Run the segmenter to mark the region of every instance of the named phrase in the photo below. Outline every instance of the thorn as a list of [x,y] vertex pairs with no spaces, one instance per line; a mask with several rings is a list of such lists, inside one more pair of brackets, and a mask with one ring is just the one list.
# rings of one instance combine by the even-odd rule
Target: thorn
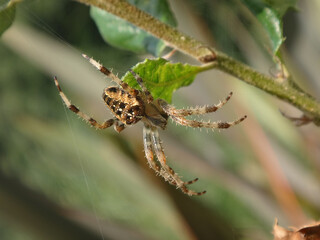
[[178,49],[173,49],[173,50],[166,54],[167,55],[165,55],[161,57],[167,60],[172,57],[177,50]]
[[82,54],[82,56],[88,60],[90,59],[86,54]]
[[280,112],[284,117],[288,119],[292,122],[297,126],[302,126],[308,124],[314,120],[310,118],[303,114],[302,115],[301,117],[293,117],[289,116],[280,110]]

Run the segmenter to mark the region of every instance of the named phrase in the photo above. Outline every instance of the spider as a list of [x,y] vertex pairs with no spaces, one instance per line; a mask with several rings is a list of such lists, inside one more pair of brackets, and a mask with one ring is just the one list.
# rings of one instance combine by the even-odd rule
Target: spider
[[[120,133],[127,126],[133,125],[140,121],[144,123],[143,132],[143,139],[145,155],[149,165],[157,174],[163,177],[166,181],[180,189],[184,193],[190,196],[195,195],[203,195],[207,191],[198,192],[188,189],[187,185],[197,182],[199,178],[185,182],[176,174],[172,168],[168,166],[161,142],[159,137],[158,128],[165,130],[169,117],[178,124],[195,128],[226,129],[243,121],[247,117],[245,116],[235,121],[229,122],[205,122],[186,119],[185,116],[204,114],[214,112],[223,107],[228,102],[232,95],[232,91],[225,100],[216,105],[207,106],[184,109],[178,109],[161,99],[154,100],[151,94],[145,86],[141,77],[131,69],[129,70],[138,83],[142,90],[137,90],[132,88],[126,83],[121,80],[105,67],[93,59],[84,54],[81,55],[89,61],[89,62],[101,72],[114,81],[119,86],[105,88],[102,95],[103,100],[114,115],[114,117],[100,124],[94,119],[85,113],[80,111],[75,105],[73,105],[63,92],[58,82],[57,77],[54,77],[55,84],[63,101],[69,109],[97,129],[104,129],[114,125],[114,130]],[[155,161],[156,156],[157,162]]]

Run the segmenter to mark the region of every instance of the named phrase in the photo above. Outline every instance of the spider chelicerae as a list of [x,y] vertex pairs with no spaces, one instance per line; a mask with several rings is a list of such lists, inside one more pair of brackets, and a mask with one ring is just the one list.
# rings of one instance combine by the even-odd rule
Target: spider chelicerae
[[[182,192],[191,196],[204,194],[206,191],[200,192],[196,192],[187,188],[187,185],[197,182],[198,178],[188,182],[183,181],[173,169],[167,165],[167,162],[159,136],[158,129],[165,129],[168,121],[169,117],[178,124],[195,128],[226,129],[243,121],[247,117],[245,116],[235,121],[229,122],[207,122],[191,120],[184,117],[193,115],[197,115],[214,112],[223,107],[228,102],[232,95],[232,91],[225,100],[215,105],[191,108],[187,109],[178,109],[161,99],[154,100],[151,94],[145,86],[141,77],[131,69],[129,70],[138,83],[142,90],[138,90],[131,88],[128,84],[124,82],[102,65],[93,59],[84,54],[82,55],[86,59],[101,72],[113,80],[119,86],[105,88],[102,97],[104,101],[115,117],[108,120],[102,123],[99,123],[88,115],[82,112],[74,105],[70,101],[62,91],[56,76],[54,80],[62,99],[68,108],[91,125],[98,129],[104,129],[114,125],[114,129],[119,133],[127,127],[141,121],[144,123],[143,132],[143,140],[145,153],[149,166],[158,174],[171,184],[182,190]],[[157,162],[155,161],[156,156]]]

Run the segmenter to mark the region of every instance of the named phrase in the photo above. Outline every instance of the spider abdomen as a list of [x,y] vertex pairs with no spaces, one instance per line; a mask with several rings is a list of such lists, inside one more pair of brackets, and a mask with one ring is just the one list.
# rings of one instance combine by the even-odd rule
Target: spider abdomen
[[105,89],[102,96],[107,106],[118,119],[125,124],[128,125],[134,124],[141,120],[144,115],[144,106],[139,96],[134,96],[120,88],[116,87],[110,87]]

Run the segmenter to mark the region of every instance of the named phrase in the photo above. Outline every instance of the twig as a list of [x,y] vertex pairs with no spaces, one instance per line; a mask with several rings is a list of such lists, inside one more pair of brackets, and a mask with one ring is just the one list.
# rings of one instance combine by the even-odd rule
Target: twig
[[305,92],[292,81],[280,83],[273,78],[265,75],[256,71],[250,67],[232,58],[209,47],[203,43],[180,32],[176,29],[159,21],[155,18],[123,0],[78,0],[76,1],[100,8],[119,17],[124,19],[140,28],[161,39],[173,48],[177,49],[189,55],[203,63],[210,63],[206,69],[217,69],[230,74],[240,79],[249,84],[254,86],[291,104],[299,109],[317,125],[320,126],[320,103],[313,97]]

